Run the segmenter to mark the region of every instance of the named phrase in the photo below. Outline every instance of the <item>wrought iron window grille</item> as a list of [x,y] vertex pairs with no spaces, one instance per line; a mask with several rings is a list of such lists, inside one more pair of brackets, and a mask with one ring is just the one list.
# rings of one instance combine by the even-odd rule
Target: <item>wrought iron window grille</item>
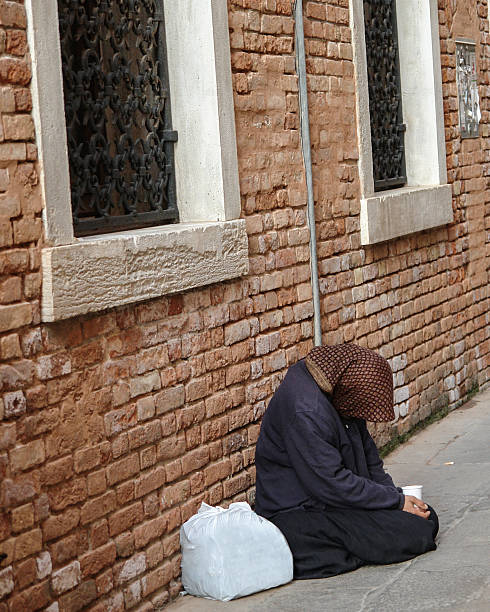
[[395,0],[364,0],[364,15],[370,115],[374,184],[375,192],[404,186],[407,182],[405,160],[404,135],[406,127],[403,122],[398,43]]
[[178,220],[176,197],[173,148],[178,134],[172,130],[162,0],[58,0],[59,24],[61,47],[74,231],[76,236],[81,236],[157,225]]

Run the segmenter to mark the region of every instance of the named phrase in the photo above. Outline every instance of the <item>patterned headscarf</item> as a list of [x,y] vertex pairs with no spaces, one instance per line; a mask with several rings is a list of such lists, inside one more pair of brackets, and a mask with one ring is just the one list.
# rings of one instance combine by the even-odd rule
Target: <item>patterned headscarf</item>
[[311,375],[322,390],[331,395],[333,404],[336,409],[342,416],[360,418],[375,422],[385,422],[392,421],[395,417],[393,406],[393,378],[391,368],[385,359],[373,351],[353,344],[315,347],[304,360]]

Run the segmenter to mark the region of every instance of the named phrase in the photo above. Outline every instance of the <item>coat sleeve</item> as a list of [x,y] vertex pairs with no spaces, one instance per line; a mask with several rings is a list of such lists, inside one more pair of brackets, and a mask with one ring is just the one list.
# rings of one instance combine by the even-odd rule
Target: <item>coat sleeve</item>
[[328,506],[337,508],[382,509],[399,508],[402,495],[392,486],[387,486],[357,475],[344,467],[341,455],[335,444],[335,426],[328,422],[328,417],[324,418],[306,411],[297,413],[285,432],[284,438],[287,452],[292,466],[303,485],[312,497]]
[[370,434],[364,421],[360,422],[360,430],[364,449],[368,468],[371,478],[376,482],[388,486],[395,487],[394,483],[390,475],[383,469],[383,462],[380,457],[376,446]]
[[360,425],[360,430],[368,468],[372,480],[387,487],[393,487],[400,493],[401,497],[400,502],[398,507],[401,509],[404,505],[404,496],[401,488],[396,487],[390,475],[384,470],[383,463],[381,459],[377,448],[367,428],[365,421],[362,421]]

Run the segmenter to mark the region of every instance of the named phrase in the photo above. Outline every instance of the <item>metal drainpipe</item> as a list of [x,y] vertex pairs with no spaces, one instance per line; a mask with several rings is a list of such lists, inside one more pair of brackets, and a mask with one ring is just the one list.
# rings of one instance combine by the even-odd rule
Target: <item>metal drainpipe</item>
[[307,190],[307,216],[310,235],[310,258],[311,280],[313,299],[313,306],[314,342],[315,346],[321,346],[322,342],[318,264],[316,241],[316,229],[314,209],[314,200],[312,170],[309,113],[307,93],[304,29],[303,16],[303,0],[296,0],[294,4],[295,22],[295,37],[296,69],[299,80],[299,94],[300,128],[303,159],[305,170]]

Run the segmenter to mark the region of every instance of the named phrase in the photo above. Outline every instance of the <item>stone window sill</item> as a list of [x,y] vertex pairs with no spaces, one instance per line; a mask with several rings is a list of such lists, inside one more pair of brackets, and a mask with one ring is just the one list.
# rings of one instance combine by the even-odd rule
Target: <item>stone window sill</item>
[[418,187],[410,187],[383,192],[377,195],[361,199],[361,213],[360,217],[361,229],[361,245],[369,245],[378,243],[447,224],[453,222],[452,196],[451,185],[445,185]]
[[42,305],[42,321],[51,322],[182,291],[248,274],[248,243],[244,220],[219,222],[185,223],[83,238],[72,244],[45,248],[42,253],[43,286]]

